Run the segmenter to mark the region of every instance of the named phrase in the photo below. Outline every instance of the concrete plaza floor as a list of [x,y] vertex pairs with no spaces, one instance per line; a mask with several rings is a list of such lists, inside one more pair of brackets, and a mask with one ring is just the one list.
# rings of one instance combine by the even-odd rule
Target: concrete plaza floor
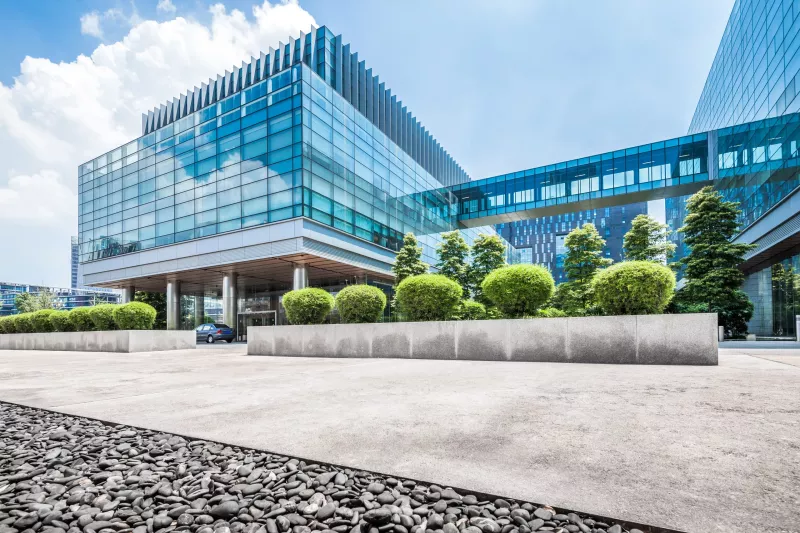
[[684,367],[452,361],[320,359],[246,357],[242,344],[176,352],[121,354],[49,352],[0,352],[0,400],[259,448],[292,455],[400,475],[686,531],[799,531],[800,481],[800,350],[769,350],[769,361],[755,348],[721,349],[718,367]]

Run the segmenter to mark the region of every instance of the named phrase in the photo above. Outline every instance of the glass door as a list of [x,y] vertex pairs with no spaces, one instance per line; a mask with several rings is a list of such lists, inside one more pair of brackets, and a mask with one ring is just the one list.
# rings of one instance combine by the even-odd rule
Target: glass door
[[276,311],[262,311],[258,312],[239,313],[237,321],[237,341],[246,342],[247,340],[247,329],[252,326],[274,326],[276,323]]

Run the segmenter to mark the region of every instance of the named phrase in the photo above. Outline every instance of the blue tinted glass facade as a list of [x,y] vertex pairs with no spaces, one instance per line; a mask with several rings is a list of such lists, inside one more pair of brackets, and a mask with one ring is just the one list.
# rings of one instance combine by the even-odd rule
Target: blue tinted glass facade
[[800,99],[796,98],[800,72],[800,4],[791,0],[736,0],[688,131],[694,133],[775,117],[800,110]]
[[564,239],[570,231],[587,223],[592,223],[606,242],[603,252],[603,256],[620,262],[623,258],[623,237],[630,228],[633,218],[640,214],[647,214],[647,203],[637,203],[629,205],[601,208],[535,218],[511,223],[498,224],[495,229],[518,250],[519,262],[545,265],[551,272],[557,284],[567,280],[563,265],[565,251]]
[[[306,217],[391,250],[398,250],[407,231],[419,234],[426,261],[434,263],[438,234],[456,228],[450,193],[442,185],[467,180],[468,176],[404,107],[328,29],[322,28],[302,37],[281,51],[274,50],[245,66],[143,117],[143,136],[79,167],[79,222],[80,260],[86,262],[299,217]],[[464,232],[470,241],[479,231],[494,232],[489,226]]]

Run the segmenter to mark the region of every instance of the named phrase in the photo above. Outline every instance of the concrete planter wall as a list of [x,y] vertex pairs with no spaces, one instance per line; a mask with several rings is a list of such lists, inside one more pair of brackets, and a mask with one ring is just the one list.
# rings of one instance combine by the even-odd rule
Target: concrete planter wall
[[718,361],[717,314],[687,314],[503,320],[319,325],[311,326],[272,326],[248,328],[248,355],[325,357],[442,359],[633,364],[716,365]]
[[109,352],[128,353],[188,349],[196,348],[196,335],[194,331],[161,331],[139,330],[124,330],[122,331],[108,331],[4,334],[0,335],[0,350],[36,350],[59,351]]

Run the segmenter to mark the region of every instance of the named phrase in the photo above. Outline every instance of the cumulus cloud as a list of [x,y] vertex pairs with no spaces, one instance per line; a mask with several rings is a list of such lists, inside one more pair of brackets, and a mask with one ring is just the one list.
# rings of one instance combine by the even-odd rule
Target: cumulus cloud
[[80,19],[81,29],[82,34],[93,36],[98,38],[102,38],[103,34],[101,26],[100,15],[97,11],[84,14]]
[[158,4],[157,4],[156,8],[158,12],[169,13],[176,13],[176,7],[171,0],[159,0]]
[[[254,7],[250,14],[218,4],[209,7],[211,18],[208,25],[181,17],[163,22],[145,20],[136,22],[118,42],[100,44],[89,56],[81,55],[72,61],[56,63],[46,58],[25,57],[13,85],[0,84],[0,214],[5,224],[11,224],[19,238],[14,261],[0,260],[0,279],[64,284],[68,279],[68,269],[59,267],[68,259],[69,236],[77,233],[77,168],[80,164],[127,142],[141,134],[141,114],[259,53],[264,48],[308,30],[315,21],[295,0],[277,3],[265,2]],[[84,23],[87,14],[81,18],[82,33],[86,29],[102,35],[101,18],[106,14],[98,14],[96,23]]]

